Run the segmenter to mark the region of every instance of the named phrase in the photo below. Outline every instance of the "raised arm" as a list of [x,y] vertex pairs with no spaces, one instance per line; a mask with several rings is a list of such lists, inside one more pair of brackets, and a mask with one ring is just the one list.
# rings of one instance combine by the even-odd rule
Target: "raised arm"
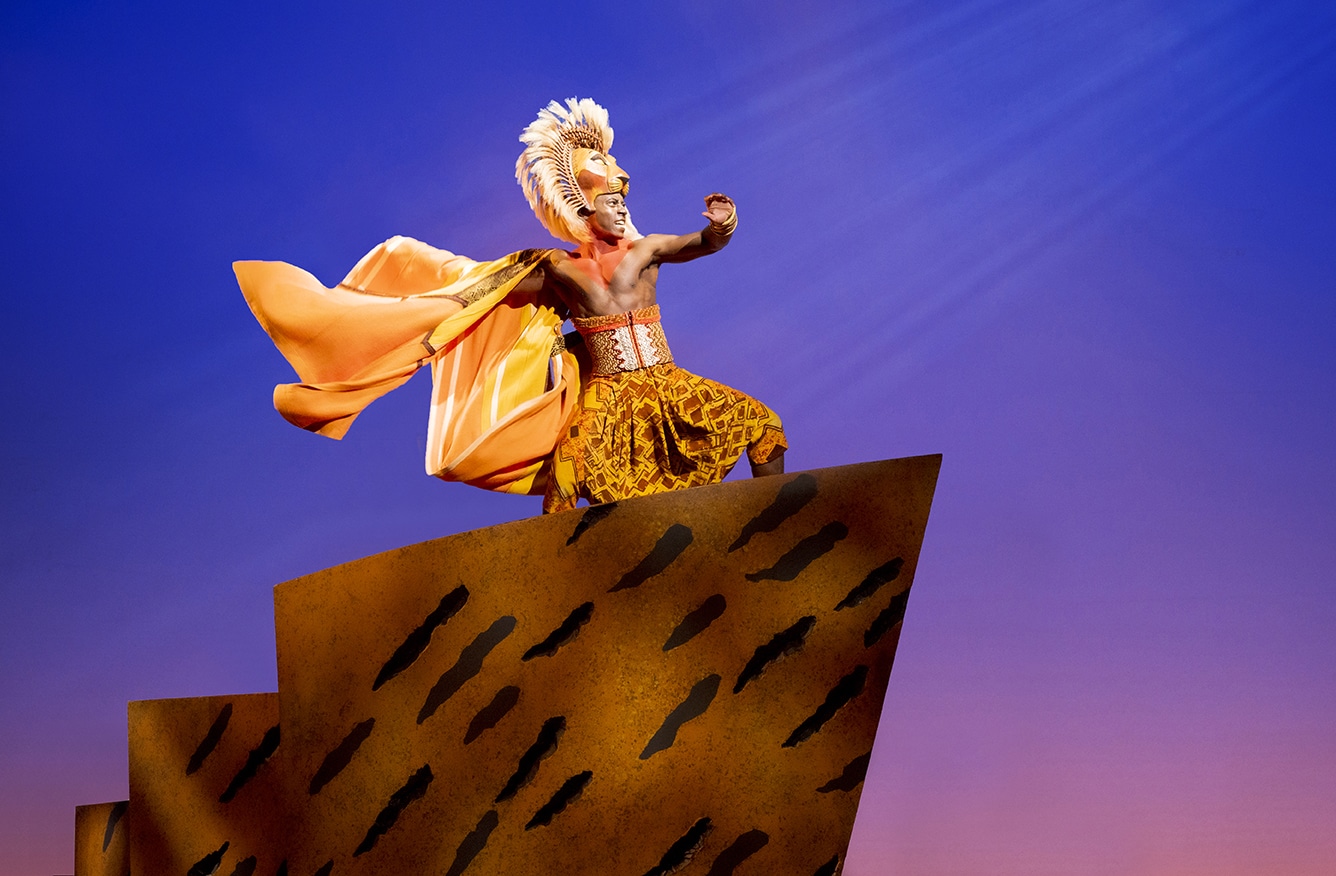
[[712,193],[705,198],[706,209],[703,214],[710,221],[706,228],[698,232],[679,236],[665,235],[651,235],[655,261],[676,263],[687,261],[716,252],[727,245],[737,224],[736,207],[730,198],[720,193]]

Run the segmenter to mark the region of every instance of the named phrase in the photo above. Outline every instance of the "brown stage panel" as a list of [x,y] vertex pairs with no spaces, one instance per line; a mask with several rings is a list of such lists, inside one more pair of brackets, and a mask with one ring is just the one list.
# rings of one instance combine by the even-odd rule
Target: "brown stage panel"
[[129,703],[129,787],[130,871],[137,876],[252,876],[272,876],[280,868],[288,838],[274,757],[280,741],[278,695],[271,693],[138,701]]
[[526,873],[617,874],[834,874],[846,851],[941,459],[934,456],[856,465],[700,488],[517,522],[406,547],[279,585],[275,598],[283,743],[276,755],[291,812],[300,813],[287,850],[291,873],[494,875]]
[[75,810],[75,876],[129,876],[129,863],[128,822],[126,815],[129,801],[120,801],[77,806]]

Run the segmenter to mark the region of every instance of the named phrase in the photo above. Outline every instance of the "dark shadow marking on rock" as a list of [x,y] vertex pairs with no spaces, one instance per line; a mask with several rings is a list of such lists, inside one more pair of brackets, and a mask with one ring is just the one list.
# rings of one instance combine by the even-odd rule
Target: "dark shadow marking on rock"
[[617,584],[610,588],[609,593],[638,587],[650,578],[662,572],[687,549],[694,539],[690,528],[682,524],[673,524],[660,538],[649,554],[634,568],[623,575]]
[[484,848],[490,835],[499,824],[499,817],[496,810],[489,810],[480,820],[475,829],[468,834],[458,847],[454,861],[445,876],[461,876],[474,859]]
[[836,791],[848,792],[853,790],[864,781],[870,760],[870,752],[855,758],[846,765],[840,775],[817,788],[818,793],[826,794]]
[[655,754],[671,747],[675,742],[678,730],[686,723],[704,714],[717,694],[721,678],[718,674],[712,674],[695,684],[685,700],[668,715],[659,729],[652,737],[638,758],[645,761]]
[[740,693],[745,686],[765,671],[770,664],[801,649],[816,620],[814,616],[805,616],[788,628],[776,634],[769,642],[757,647],[753,655],[746,664],[733,689],[734,694]]
[[252,855],[238,862],[230,876],[253,876],[257,867],[258,861],[256,856]]
[[415,630],[410,633],[383,666],[373,683],[372,690],[377,690],[384,684],[413,664],[427,647],[435,630],[444,624],[460,610],[469,598],[469,592],[465,586],[461,585],[443,597],[438,605]]
[[509,713],[517,703],[520,695],[520,688],[516,686],[505,686],[499,690],[490,703],[478,712],[469,724],[464,740],[466,745],[477,739],[483,733],[495,727],[497,723]]
[[230,841],[224,841],[220,848],[207,854],[188,869],[186,876],[211,876],[217,872],[221,865],[223,857],[230,845]]
[[577,799],[592,778],[593,772],[586,770],[566,780],[549,801],[542,806],[525,826],[526,831],[538,827],[547,825],[572,802]]
[[865,647],[870,647],[881,639],[887,631],[903,621],[909,596],[909,589],[906,590],[892,598],[890,603],[874,620],[864,635],[864,641]]
[[724,613],[726,606],[725,597],[719,593],[709,597],[698,607],[686,615],[674,630],[663,646],[662,651],[667,652],[689,641],[707,628]]
[[332,871],[335,862],[331,859],[314,872],[313,876],[328,876]]
[[414,773],[401,788],[393,793],[385,806],[377,816],[361,842],[354,852],[354,857],[360,856],[374,848],[380,838],[392,828],[401,814],[410,804],[424,796],[434,777],[428,763]]
[[815,560],[832,550],[837,543],[848,535],[848,528],[841,522],[835,521],[825,525],[816,533],[803,539],[786,553],[772,567],[745,575],[746,579],[753,582],[772,580],[784,582],[792,581]]
[[835,610],[839,611],[848,608],[856,607],[876,593],[881,587],[897,578],[903,566],[903,561],[902,557],[897,557],[871,571],[860,584],[856,586],[836,605]]
[[803,473],[782,486],[772,503],[745,524],[737,539],[729,546],[728,552],[733,552],[745,546],[755,534],[773,531],[799,511],[817,495],[817,480],[812,474]]
[[280,741],[280,726],[276,724],[267,730],[258,746],[248,754],[246,762],[234,777],[228,787],[219,798],[220,803],[229,803],[244,786],[252,779],[278,748]]
[[580,628],[590,620],[594,607],[593,602],[585,602],[570,613],[563,622],[542,641],[529,649],[521,658],[526,662],[538,656],[551,656],[576,636]]
[[731,876],[739,865],[748,858],[755,854],[769,842],[769,835],[760,830],[754,829],[743,834],[727,848],[716,858],[706,876]]
[[200,769],[206,759],[214,750],[220,741],[230,721],[233,711],[232,703],[228,702],[223,707],[189,760],[185,773],[188,777]]
[[828,861],[819,867],[811,876],[835,876],[838,869],[840,858],[838,853]]
[[534,744],[522,755],[516,770],[494,801],[499,804],[511,798],[534,778],[537,772],[540,762],[556,750],[560,736],[564,733],[566,726],[565,716],[556,716],[545,721]]
[[374,717],[356,724],[339,745],[326,756],[311,780],[308,791],[310,795],[315,795],[347,766],[358,749],[371,733],[375,723]]
[[288,869],[287,860],[283,858],[280,862],[276,871],[275,876],[288,876]]
[[573,532],[566,542],[566,546],[571,546],[588,530],[611,515],[617,508],[617,501],[603,504],[590,506],[582,515]]
[[464,648],[455,664],[442,674],[427,696],[417,718],[417,723],[421,724],[435,713],[438,708],[451,697],[466,683],[479,674],[486,656],[513,631],[517,623],[515,617],[506,615],[496,621]]
[[868,672],[868,666],[859,665],[836,684],[827,695],[822,705],[818,707],[814,714],[802,722],[781,746],[793,747],[809,738],[817,732],[841,709],[862,692]]
[[113,806],[109,813],[104,835],[104,840],[102,846],[102,852],[106,852],[113,838],[117,825],[128,810],[129,801],[118,801]]
[[678,871],[689,863],[702,846],[706,836],[712,829],[711,820],[707,817],[698,820],[683,836],[673,843],[656,866],[647,871],[643,876],[667,876]]

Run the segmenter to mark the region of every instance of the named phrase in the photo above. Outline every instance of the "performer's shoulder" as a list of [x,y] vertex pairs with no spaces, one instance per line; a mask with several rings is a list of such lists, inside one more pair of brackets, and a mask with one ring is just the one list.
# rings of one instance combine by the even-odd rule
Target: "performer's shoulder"
[[681,236],[677,235],[658,233],[650,233],[637,239],[631,243],[631,251],[647,251],[656,252],[672,246],[678,242]]

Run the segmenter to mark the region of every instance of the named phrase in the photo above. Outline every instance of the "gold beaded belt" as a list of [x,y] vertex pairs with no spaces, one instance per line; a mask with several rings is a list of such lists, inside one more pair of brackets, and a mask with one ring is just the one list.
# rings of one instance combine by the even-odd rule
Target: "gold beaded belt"
[[572,319],[572,323],[583,338],[591,356],[594,376],[633,371],[655,365],[672,364],[673,359],[662,328],[658,305],[619,314]]

